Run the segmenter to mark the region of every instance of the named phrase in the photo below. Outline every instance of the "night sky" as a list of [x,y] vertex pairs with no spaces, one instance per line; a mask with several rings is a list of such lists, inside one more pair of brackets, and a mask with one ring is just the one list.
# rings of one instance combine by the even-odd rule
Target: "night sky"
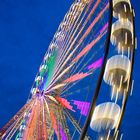
[[[25,103],[28,97],[34,79],[47,48],[52,39],[54,34],[63,18],[65,14],[69,8],[73,0],[0,0],[0,128],[22,107]],[[131,0],[135,10],[136,18],[136,33],[138,40],[138,48],[136,51],[134,70],[133,78],[135,82],[133,94],[129,99],[123,121],[124,139],[127,140],[133,140],[131,139],[139,140],[140,126],[140,84],[140,73],[140,48],[139,50],[140,24],[139,14],[140,12],[140,0]]]

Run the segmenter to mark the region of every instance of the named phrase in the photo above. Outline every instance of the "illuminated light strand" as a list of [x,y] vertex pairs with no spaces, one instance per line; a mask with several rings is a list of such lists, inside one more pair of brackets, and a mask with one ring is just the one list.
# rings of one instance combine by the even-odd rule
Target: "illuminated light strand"
[[42,128],[44,128],[40,126],[42,126],[41,114],[42,108],[40,106],[40,99],[37,104],[38,107],[36,109],[37,113],[36,116],[37,116],[35,120],[33,125],[34,125],[32,129],[32,133],[30,134],[29,138],[34,137],[35,132],[36,134],[36,139],[42,139]]
[[[38,117],[37,117],[37,121],[36,122],[37,122],[37,138],[39,140],[44,138],[44,136],[46,137],[45,135],[47,134],[44,133],[44,129],[43,129],[44,123],[46,124],[46,122],[44,122],[44,120],[43,120],[43,98],[41,97],[41,98],[40,97],[38,102],[39,110],[38,110]],[[46,134],[44,135],[44,134]],[[45,128],[46,129],[46,128]]]
[[58,84],[53,87],[46,92],[44,93],[47,93],[54,90],[59,89],[60,89],[66,85],[65,83],[60,83],[62,84]]
[[[53,83],[49,85],[45,91],[46,92],[52,90],[50,88],[54,85],[56,81],[60,79],[64,74],[66,74],[73,65],[75,63],[72,64],[65,69],[64,70],[53,82]],[[63,64],[64,66],[66,62],[67,64],[67,62],[69,58],[68,57],[64,64]],[[71,57],[71,56],[72,55],[68,56]]]
[[53,112],[51,112],[51,118],[53,126],[54,129],[57,136],[57,139],[59,139],[59,135],[57,123],[55,116]]
[[77,109],[79,109],[81,111],[80,114],[86,116],[87,116],[90,105],[90,103],[89,102],[85,102],[76,100],[70,100],[73,101],[74,105],[78,106],[77,107]]
[[[79,33],[78,33],[78,35],[75,37],[74,41],[71,43],[71,47],[68,48],[71,48],[74,44],[78,37],[81,33],[84,28],[85,25],[87,24],[87,20],[86,20]],[[90,12],[90,14],[87,19],[91,16],[91,14],[94,12],[95,9],[97,8],[98,2],[94,6],[92,10],[92,12]],[[84,15],[80,23],[82,23],[82,20],[84,19]],[[69,51],[66,52],[68,53],[71,49],[69,49]],[[70,44],[71,41],[69,41],[69,44]],[[80,24],[77,27],[79,27]],[[78,45],[79,46],[80,44]],[[69,45],[66,45],[69,46]],[[62,62],[61,63],[62,64]],[[58,67],[58,68],[60,68]],[[84,14],[85,15],[85,14]],[[76,30],[75,30],[76,31]],[[74,35],[73,35],[74,36]],[[65,54],[65,53],[64,53]],[[66,55],[65,55],[66,56]],[[65,59],[64,60],[65,60]]]
[[[43,101],[42,100],[41,105],[43,108],[43,139],[46,140],[48,139],[48,135],[46,125],[46,117],[44,108],[45,106],[45,102]],[[45,98],[41,99],[44,100],[44,99]]]
[[45,98],[43,98],[45,102],[44,101],[46,108],[46,109],[48,113],[48,114],[50,118],[50,112],[48,104]]
[[[65,75],[73,65],[75,63],[72,64],[65,69],[64,70],[61,74],[60,72],[60,74],[54,81],[46,90],[45,93],[47,92],[47,93],[53,89],[55,87],[51,87],[55,84],[55,82],[61,78],[63,75],[64,77],[64,73]],[[66,62],[65,63],[68,61],[66,59]],[[69,57],[71,57],[70,55]],[[64,65],[65,65],[66,64],[64,64]]]
[[91,14],[92,15],[99,4],[101,0],[97,0],[95,4],[90,13],[85,21],[84,26],[90,18]]
[[[59,60],[57,68],[56,68],[51,82],[50,81],[50,85],[53,80],[54,80],[59,73],[60,71],[60,66],[62,71],[62,65],[64,62],[67,56],[71,50],[76,40],[80,34],[79,32],[78,35],[74,38],[75,35],[78,29],[81,24],[83,19],[84,19],[85,13],[83,17],[81,20],[78,24],[77,26],[75,23],[76,29],[74,29],[74,34],[73,32],[72,36],[70,40],[69,39],[66,45],[68,49],[67,51],[66,48],[63,52],[62,56],[61,54],[61,59]],[[71,40],[74,39],[74,41]],[[78,20],[77,21],[78,23]]]
[[[96,5],[96,3],[94,7],[95,7],[94,9],[93,7],[94,10],[92,10],[93,13],[95,9],[96,9]],[[87,22],[86,20],[85,23]],[[91,12],[90,14],[92,14]],[[80,32],[79,33],[80,35]],[[53,79],[53,78],[52,77],[52,79]]]
[[103,58],[101,58],[99,59],[88,66],[87,67],[88,70],[93,69],[97,69],[97,68],[101,67],[103,60]]
[[18,119],[17,117],[17,121],[16,119],[14,124],[9,127],[12,128],[8,133],[8,136],[7,134],[6,139],[12,139],[12,138],[19,128],[21,124],[21,120],[25,118],[23,118],[26,111],[26,114],[28,112],[29,113],[32,108],[34,104],[35,103],[31,104],[29,108],[22,113],[22,114]]
[[[65,86],[65,88],[60,92],[62,93],[61,96],[63,94],[75,85],[77,82],[74,82],[69,88],[67,83]],[[90,60],[94,59],[92,57],[80,68],[79,72],[81,72],[83,68],[84,69],[86,66],[90,61]],[[78,64],[77,66],[76,64],[76,67],[80,66],[80,65],[84,60],[84,58],[85,58],[87,54],[83,56],[85,57],[81,58],[83,59],[81,60],[80,61]],[[73,67],[72,66],[71,72],[72,70],[72,74],[70,71],[70,75],[74,74],[77,68]],[[97,53],[97,52],[93,55],[94,57]],[[67,87],[68,87],[68,88],[67,89]]]
[[60,130],[61,140],[67,140],[67,138],[62,128],[60,126],[59,128]]
[[[63,89],[62,88],[61,95],[63,94],[71,88],[77,83],[80,81],[74,81],[76,82],[72,83],[72,85],[68,87],[69,83],[67,83]],[[92,61],[92,57],[91,57],[81,68],[79,71],[79,72],[83,71],[81,70],[84,69],[88,63],[88,61],[90,61],[91,58]],[[74,71],[71,73],[71,76],[73,72],[74,73],[76,71],[76,67],[75,69],[71,71]],[[88,73],[91,74],[92,74],[92,72]],[[85,55],[83,58],[84,60]],[[81,61],[82,63],[82,60]],[[80,65],[80,64],[79,63],[79,65]]]
[[[79,33],[81,34],[82,31],[90,18],[96,9],[99,4],[101,0],[97,0],[97,1],[93,7],[90,13],[84,23],[82,27],[82,28]],[[79,42],[79,44],[83,41],[84,37],[82,37]]]
[[[68,68],[72,66],[74,63],[76,61],[80,58],[94,46],[105,34],[106,32],[106,28],[103,27],[104,31],[103,29],[102,32],[104,34],[101,34],[94,40],[83,49],[76,57],[77,58],[74,58],[72,65],[71,65],[67,68],[66,68],[65,73],[63,72],[62,74],[61,72],[61,76],[59,74],[59,78],[57,77],[54,81],[47,89],[48,90],[57,80],[58,79],[63,76],[67,71],[66,70],[70,70]],[[66,64],[70,57],[72,57],[73,53],[75,52],[78,47],[76,47],[66,60],[62,67],[63,68],[65,64]]]
[[[74,36],[80,24],[80,23],[78,23],[78,20],[80,19],[80,16],[82,14],[82,10],[76,19],[76,21],[75,21],[74,26],[72,27],[72,30],[70,32],[69,35],[67,35],[67,39],[66,39],[65,44],[63,42],[61,44],[64,44],[60,46],[63,46],[64,49],[61,49],[62,52],[62,54],[60,55],[60,58],[57,59],[59,60],[58,64],[61,62],[62,63],[62,59],[60,59],[60,58],[63,58],[63,56],[65,56],[66,52],[67,52],[67,50],[69,47],[68,47],[69,46],[68,44],[70,44],[71,41],[70,39],[72,34],[72,39]],[[73,12],[73,14],[76,12]],[[78,26],[77,26],[77,23],[78,23]],[[74,31],[74,34],[73,31]],[[73,25],[73,24],[72,25]],[[64,47],[65,47],[65,48]],[[64,59],[63,60],[64,60]],[[58,66],[57,66],[58,67]]]
[[[46,56],[48,52],[49,54],[49,52],[48,50],[46,54],[44,55]],[[75,24],[76,24],[76,23],[75,22]],[[60,56],[61,56],[61,55],[60,54]],[[34,83],[33,84],[34,86]],[[32,87],[33,87],[33,86],[32,85]]]
[[[86,68],[84,67],[87,67],[87,65],[93,58],[94,56],[95,58],[96,53],[96,51],[93,56],[87,61],[86,62],[81,68],[80,67],[79,73]],[[83,56],[85,57],[81,58],[83,59],[81,60],[80,61],[77,66],[76,64],[76,66],[77,68],[74,68],[70,71],[72,71],[71,76],[74,72],[75,74],[76,69],[82,64],[80,63],[84,63],[82,62],[84,61],[86,56],[87,56],[87,54]],[[98,68],[98,66],[95,66],[95,68]],[[90,71],[90,74],[94,73]],[[97,65],[98,65],[98,64],[97,63]],[[88,71],[88,73],[89,73],[89,72]]]
[[38,103],[38,99],[36,99],[36,101],[35,105],[34,105],[30,116],[29,119],[26,130],[25,131],[23,135],[23,139],[29,139],[33,136],[33,132],[34,132],[36,127],[35,126],[37,122],[37,118],[39,109]]
[[[33,101],[35,100],[32,99],[24,105],[16,114],[1,130],[0,129],[1,135],[2,138],[6,136],[4,135],[7,135],[6,138],[10,136],[12,137],[12,135],[14,135],[19,126],[19,124],[22,118],[23,118],[24,112],[25,112],[31,109],[31,108],[34,103]],[[14,117],[17,116],[16,118]]]
[[[88,21],[87,19],[90,18],[90,17],[93,13],[96,8],[97,4],[101,1],[97,1],[90,13],[88,16],[88,18],[86,19],[84,23],[85,26]],[[73,68],[74,70],[72,70],[74,74],[74,71],[76,71],[76,69],[75,68]],[[95,38],[98,34],[101,33],[101,31],[97,34],[97,35],[95,35]],[[80,63],[82,63],[82,61],[79,62],[79,65],[80,65]],[[106,25],[108,25],[108,23]],[[84,26],[83,27],[84,27]],[[102,29],[101,29],[102,30]],[[86,56],[86,55],[85,55]],[[83,57],[84,58],[84,57]],[[84,59],[83,59],[84,60]]]
[[85,37],[86,36],[87,36],[93,27],[101,17],[104,13],[109,7],[109,2],[105,7],[94,20],[90,25],[82,37],[79,42],[81,42]]
[[[67,91],[73,87],[77,82],[78,81],[74,82],[71,86],[68,87],[69,84],[66,84],[64,88],[63,90],[62,88],[61,95],[67,93]],[[90,61],[90,60],[94,59],[91,57],[82,67],[79,71],[79,72],[83,70],[81,69],[84,69]],[[74,71],[77,69],[73,68],[75,69],[71,71],[73,72],[74,74]],[[79,61],[82,63],[82,60]],[[95,56],[97,52],[96,52],[94,56]],[[71,94],[75,94],[73,93],[75,92],[71,93]],[[62,96],[66,96],[68,95],[64,95]],[[84,58],[86,55],[83,57]],[[79,64],[80,66],[80,63]],[[91,73],[92,75],[92,72]]]
[[[54,132],[54,131],[51,119],[51,114],[49,112],[51,112],[55,111],[51,109],[54,107],[51,107],[49,102],[46,101],[47,99],[45,100],[46,99],[44,98],[43,97],[44,101],[44,111],[45,115],[44,113],[45,119],[45,123],[44,121],[45,125],[44,127],[46,127],[44,128],[48,130],[46,130],[47,132],[47,136],[49,140],[52,136]],[[45,101],[48,103],[50,105],[48,106],[45,105]],[[48,112],[48,111],[47,107],[49,107],[50,111]],[[52,103],[51,102],[51,104],[52,104]]]
[[109,23],[107,22],[99,32],[101,33],[104,32],[104,31],[108,26]]
[[[74,90],[74,92],[71,92],[69,91],[66,94],[61,94],[61,97],[66,98],[71,95],[75,93],[80,93],[80,90],[79,89]],[[84,88],[81,88],[82,91],[83,91],[83,89],[86,90],[86,88],[88,88],[88,86],[85,86]],[[65,93],[65,91],[63,93]],[[67,90],[66,90],[67,91]]]
[[[102,29],[101,29],[99,33],[102,31],[103,31],[103,28],[104,30],[106,26],[107,28],[108,23],[106,23]],[[67,87],[66,85],[62,85],[65,86],[65,88],[62,93],[62,94],[69,89],[66,90],[66,86]],[[73,72],[74,74],[75,69]],[[70,87],[71,88],[74,84]],[[106,32],[105,30],[104,34]],[[87,61],[87,63],[88,63],[88,62]],[[86,67],[86,64],[85,65]],[[84,69],[84,66],[83,67]],[[81,67],[81,69],[82,69],[82,68]]]
[[85,73],[81,72],[83,73],[78,73],[74,75],[73,75],[67,79],[63,81],[65,82],[63,83],[68,83],[76,81],[84,78],[88,76],[89,74],[90,73]]
[[[77,23],[78,23],[78,25],[81,23],[78,23],[78,20],[80,19],[80,16],[81,14],[78,15],[78,17],[77,17],[75,22],[74,25],[72,23],[73,26],[70,32],[68,32],[68,35],[66,35],[67,38],[66,38],[66,41],[63,43],[63,45],[60,46],[63,46],[64,49],[61,49],[61,55],[60,55],[60,58],[58,58],[59,62],[61,62],[62,59],[60,59],[60,58],[63,58],[63,56],[65,55],[65,52],[67,52],[67,50],[69,47],[68,47],[69,45],[68,44],[69,44],[69,42],[71,42],[70,38],[73,38],[78,28]],[[74,31],[74,32],[73,32]],[[65,48],[64,47],[65,47]]]
[[74,108],[70,105],[70,101],[69,103],[66,99],[58,97],[55,97],[58,102],[64,107],[65,107],[70,110],[74,112],[76,111],[72,109]]
[[[81,58],[85,53],[89,51],[103,36],[106,33],[104,31],[106,30],[106,28],[104,28],[104,30],[102,30],[102,32],[103,34],[101,34],[94,40],[89,44],[73,60],[72,62],[74,62],[77,61],[79,58]],[[104,33],[103,32],[104,32]]]

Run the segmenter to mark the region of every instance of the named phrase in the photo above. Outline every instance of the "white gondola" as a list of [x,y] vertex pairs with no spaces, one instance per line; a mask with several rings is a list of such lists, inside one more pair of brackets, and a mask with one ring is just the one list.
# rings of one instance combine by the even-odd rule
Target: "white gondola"
[[111,41],[113,45],[116,45],[118,50],[121,51],[121,50],[123,51],[128,50],[128,46],[129,47],[131,48],[133,45],[133,24],[127,19],[125,20],[119,20],[115,22],[112,26]]
[[100,104],[97,106],[96,107],[93,113],[90,125],[91,129],[97,132],[101,132],[111,130],[115,128],[117,124],[119,118],[120,112],[120,106],[112,102],[108,102]]
[[104,81],[108,84],[113,86],[114,85],[118,87],[127,81],[130,75],[130,59],[129,61],[128,57],[121,55],[114,55],[116,56],[112,56],[107,62],[105,71],[104,76]]
[[132,14],[132,10],[130,2],[130,0],[113,0],[113,14],[115,18],[130,18],[131,20]]

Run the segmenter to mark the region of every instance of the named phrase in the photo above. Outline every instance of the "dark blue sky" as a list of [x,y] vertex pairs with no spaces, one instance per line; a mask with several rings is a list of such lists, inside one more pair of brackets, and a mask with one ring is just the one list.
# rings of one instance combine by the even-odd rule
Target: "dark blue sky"
[[[0,127],[6,123],[25,103],[29,94],[30,89],[41,62],[49,44],[54,34],[73,0],[0,0]],[[140,43],[138,38],[138,48],[136,52],[134,71],[133,77],[135,81],[133,96],[129,98],[129,100],[125,114],[123,123],[125,131],[124,135],[126,140],[132,140],[132,138],[138,139],[140,128],[140,100],[140,92],[139,94],[140,86],[140,64],[139,60],[140,56],[139,43]],[[132,0],[133,6],[135,8],[136,18],[136,34],[139,39],[140,36],[140,21],[139,17],[140,9],[140,0]]]

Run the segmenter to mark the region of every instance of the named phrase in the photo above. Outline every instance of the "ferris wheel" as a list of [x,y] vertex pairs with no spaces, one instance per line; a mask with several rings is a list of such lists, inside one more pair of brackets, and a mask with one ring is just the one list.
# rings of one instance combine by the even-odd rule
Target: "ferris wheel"
[[54,139],[63,140],[88,140],[92,139],[107,140],[113,139],[114,140],[122,139],[123,134],[119,131],[128,98],[132,94],[133,84],[132,76],[136,43],[135,34],[134,11],[129,0],[75,0],[70,7],[63,20],[60,24],[51,42],[40,66],[29,95],[28,101],[14,116],[7,124],[0,129],[0,138],[3,140],[8,140],[12,139],[19,140],[56,140]]

